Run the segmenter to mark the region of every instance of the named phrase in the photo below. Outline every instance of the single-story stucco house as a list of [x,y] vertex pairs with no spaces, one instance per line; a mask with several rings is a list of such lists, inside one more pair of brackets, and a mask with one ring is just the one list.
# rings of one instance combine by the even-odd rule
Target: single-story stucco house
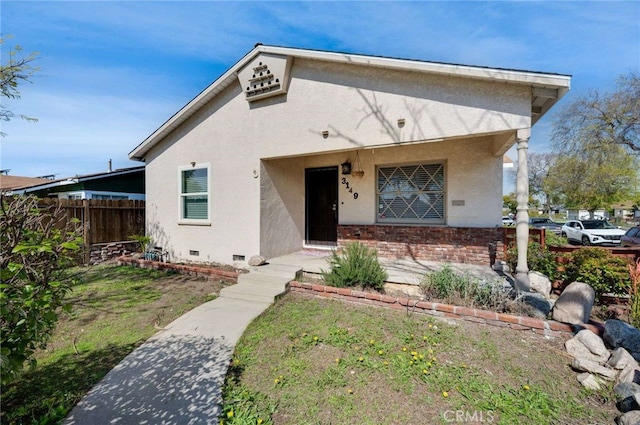
[[[528,197],[526,174],[526,152],[532,126],[568,91],[571,78],[567,75],[460,65],[263,45],[259,44],[135,148],[128,156],[146,163],[147,234],[176,261],[233,263],[257,254],[269,258],[309,248],[340,246],[357,239],[378,250],[380,255],[489,265],[501,243],[503,155],[517,142],[520,174],[517,190],[520,202],[518,237],[527,239],[526,204]],[[526,263],[518,270],[526,273]]]

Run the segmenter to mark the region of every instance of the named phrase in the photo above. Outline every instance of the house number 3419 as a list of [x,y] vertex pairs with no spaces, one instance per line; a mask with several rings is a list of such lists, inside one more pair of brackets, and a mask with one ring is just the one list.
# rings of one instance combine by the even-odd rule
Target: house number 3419
[[352,187],[351,188],[349,182],[343,177],[341,181],[342,185],[344,185],[347,191],[353,195],[353,199],[358,199],[359,194],[356,192],[355,193]]

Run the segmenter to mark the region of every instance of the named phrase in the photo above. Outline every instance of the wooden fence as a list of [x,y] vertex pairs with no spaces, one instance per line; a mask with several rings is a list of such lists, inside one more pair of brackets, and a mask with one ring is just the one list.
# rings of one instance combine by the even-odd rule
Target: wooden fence
[[53,209],[57,207],[66,215],[67,220],[78,219],[82,225],[84,248],[84,263],[89,264],[90,249],[91,245],[101,243],[125,241],[130,240],[130,235],[145,235],[145,202],[137,200],[74,200],[50,198],[43,198],[38,201],[41,208]]
[[[516,247],[516,227],[504,227],[503,229],[504,241],[503,239],[504,258],[507,258],[507,251],[512,248]],[[529,242],[536,242],[543,246],[545,245],[545,229],[529,228]]]

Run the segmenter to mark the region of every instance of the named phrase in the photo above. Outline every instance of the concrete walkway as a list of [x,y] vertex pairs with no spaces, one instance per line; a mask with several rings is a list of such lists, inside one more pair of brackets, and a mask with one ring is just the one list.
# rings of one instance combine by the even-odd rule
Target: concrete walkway
[[[288,283],[302,272],[318,273],[328,267],[325,253],[297,253],[270,260],[268,265],[252,268],[250,273],[241,275],[236,285],[223,288],[219,298],[201,305],[172,322],[125,358],[96,385],[72,411],[63,423],[67,425],[138,424],[216,424],[221,411],[221,391],[235,345],[249,323],[267,309],[276,299],[287,291]],[[438,263],[380,260],[390,275],[389,280],[396,283],[417,283],[421,274],[441,267]],[[497,275],[487,267],[461,266],[464,270],[496,279]]]

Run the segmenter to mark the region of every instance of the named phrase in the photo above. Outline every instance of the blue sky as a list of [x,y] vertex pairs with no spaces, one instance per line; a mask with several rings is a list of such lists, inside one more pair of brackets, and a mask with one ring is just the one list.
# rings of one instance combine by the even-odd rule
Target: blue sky
[[[14,35],[2,49],[19,43],[26,52],[39,51],[38,71],[31,83],[20,86],[21,100],[4,102],[13,111],[40,119],[36,124],[16,119],[1,124],[7,136],[1,140],[0,168],[11,169],[11,175],[33,176],[56,174],[58,178],[104,171],[110,158],[117,169],[142,164],[128,160],[128,153],[178,110],[260,42],[275,45],[557,73],[573,75],[571,91],[558,105],[564,105],[591,89],[609,90],[619,75],[640,70],[640,1],[615,2],[508,2],[441,2],[331,2],[105,1],[4,1],[0,4],[1,32]],[[534,125],[530,148],[534,152],[547,151],[553,112]]]

